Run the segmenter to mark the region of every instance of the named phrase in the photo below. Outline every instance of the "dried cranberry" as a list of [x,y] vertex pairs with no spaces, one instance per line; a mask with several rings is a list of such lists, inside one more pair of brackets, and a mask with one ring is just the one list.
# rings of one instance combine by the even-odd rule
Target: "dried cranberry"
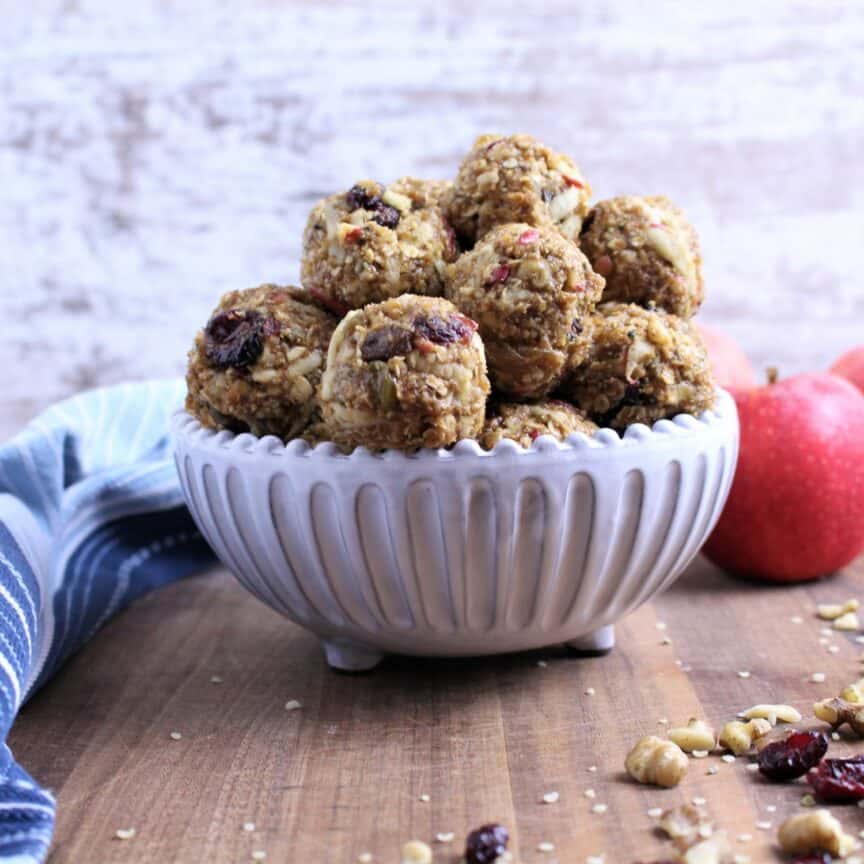
[[578,188],[584,188],[584,183],[580,180],[569,175],[563,174],[562,176],[564,180],[566,185]]
[[465,857],[466,864],[487,864],[494,861],[504,854],[509,840],[509,833],[501,824],[491,823],[480,827],[469,834],[466,840]]
[[475,329],[470,326],[474,323],[462,316],[451,315],[446,318],[434,314],[427,316],[419,316],[414,319],[414,331],[420,338],[439,345],[451,344],[458,341],[464,343],[469,342]]
[[822,759],[828,749],[828,738],[820,731],[801,731],[792,733],[784,739],[770,743],[761,750],[758,757],[759,772],[771,780],[782,781],[791,780],[802,776]]
[[520,234],[517,241],[520,245],[530,245],[534,243],[539,239],[540,233],[535,229],[527,229]]
[[315,286],[309,286],[307,290],[312,297],[329,311],[341,317],[347,314],[349,307],[343,302],[326,294],[323,290]]
[[864,799],[864,755],[846,759],[825,759],[807,774],[807,780],[820,800],[829,803],[853,803]]
[[398,226],[400,219],[400,214],[397,209],[387,204],[376,194],[370,194],[362,185],[356,184],[346,193],[346,202],[350,210],[364,209],[373,213],[372,220],[376,222],[383,227],[394,229]]
[[266,319],[256,310],[230,310],[215,314],[206,325],[204,336],[205,355],[211,364],[219,368],[239,368],[248,366],[254,363],[260,355],[263,348],[263,337],[279,327],[273,319]]
[[492,285],[505,282],[510,277],[510,270],[508,266],[504,265],[498,265],[491,273],[486,282],[487,285]]
[[361,346],[361,357],[365,362],[378,361],[385,361],[395,356],[404,356],[412,350],[413,344],[413,336],[411,331],[403,327],[395,325],[389,325],[370,331],[366,336]]
[[383,227],[394,229],[398,226],[400,219],[400,214],[397,209],[382,202],[375,209],[375,213],[371,219]]
[[370,194],[362,185],[356,184],[346,193],[346,202],[350,210],[365,209],[374,210],[379,203],[383,203],[378,195]]

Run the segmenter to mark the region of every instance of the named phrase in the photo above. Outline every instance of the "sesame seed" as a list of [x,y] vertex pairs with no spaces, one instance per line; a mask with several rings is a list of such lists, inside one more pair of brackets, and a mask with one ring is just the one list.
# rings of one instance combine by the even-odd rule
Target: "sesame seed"
[[857,807],[864,809],[864,800],[859,800],[856,804]]
[[712,765],[707,769],[706,774],[711,776],[716,775],[719,773],[719,768],[716,766]]
[[801,806],[810,807],[814,806],[815,800],[813,796],[809,794],[802,795],[800,802]]
[[820,637],[818,640],[819,644],[825,646],[829,644],[831,640],[827,637]]
[[419,795],[419,801],[424,803],[428,803],[431,799],[429,794],[424,793],[424,794]]
[[708,801],[703,797],[695,797],[691,800],[693,805],[699,807],[704,806]]
[[854,638],[854,641],[858,644],[864,645],[864,636],[858,636]]
[[837,741],[841,740],[841,737],[839,733],[835,731],[834,730],[831,734],[831,738],[833,741]]
[[176,731],[172,731],[169,736],[172,740],[180,740],[182,739],[182,735],[180,732]]
[[813,672],[810,677],[810,682],[815,683],[824,683],[826,679],[826,674],[821,672]]
[[683,665],[680,667],[681,671],[685,673],[688,673],[693,670],[691,665]]
[[734,755],[730,754],[724,754],[721,756],[721,760],[726,763],[731,764],[735,763],[736,759]]
[[595,695],[596,691],[594,687],[589,687],[585,689],[584,694],[590,696]]
[[115,838],[121,840],[129,840],[135,837],[136,833],[136,829],[132,827],[128,828],[120,828],[115,831]]
[[751,864],[751,857],[747,855],[737,853],[732,857],[733,864]]
[[737,674],[739,678],[746,679],[750,678],[751,674],[749,671],[745,670],[741,670],[737,672]]
[[603,854],[593,856],[588,856],[586,859],[586,864],[604,864],[605,860],[605,855]]
[[751,763],[746,766],[746,770],[750,771],[751,772],[755,772],[759,770],[759,767],[757,763]]
[[672,640],[668,636],[664,636],[660,643],[661,646],[667,646],[672,644]]
[[369,862],[372,862],[373,858],[372,854],[369,852],[364,852],[359,854],[357,859],[360,864],[369,864]]
[[266,850],[254,850],[251,854],[252,859],[255,861],[262,861],[266,859],[267,855]]
[[210,677],[210,683],[217,684],[222,684],[224,679],[220,676],[218,675],[214,675]]
[[832,629],[828,627],[821,627],[819,633],[820,631],[820,635],[830,637],[832,634]]
[[555,848],[554,844],[548,841],[541,841],[537,847],[537,851],[546,853],[549,852],[554,852]]
[[665,717],[661,717],[657,719],[657,724],[660,725],[668,725],[669,723],[669,719]]
[[647,814],[650,818],[654,819],[661,818],[663,811],[663,809],[659,807],[648,809]]
[[543,803],[548,804],[552,804],[558,802],[559,798],[559,793],[556,791],[551,791],[544,794],[542,798]]
[[775,805],[766,805],[765,810],[766,808],[766,812],[772,813],[776,812],[777,809]]
[[254,822],[250,822],[246,821],[242,826],[242,830],[246,832],[254,832],[256,827]]
[[759,830],[765,830],[763,831],[771,830],[773,824],[769,821],[757,821],[755,827]]
[[838,653],[840,649],[839,646],[835,645],[832,644],[827,647],[827,651],[832,654],[834,654]]
[[600,815],[605,813],[608,809],[606,804],[600,803],[593,805],[591,809],[594,814]]
[[666,623],[662,621],[658,621],[655,625],[656,629],[661,631],[665,631],[667,629],[667,625]]
[[286,711],[294,711],[302,708],[302,704],[299,700],[293,699],[286,702],[284,706]]
[[706,758],[709,754],[709,750],[691,750],[691,756],[697,759]]
[[452,841],[455,836],[454,832],[440,832],[435,835],[436,842],[443,843],[448,843]]
[[539,660],[538,662],[537,660],[536,666],[540,668],[546,668],[548,665],[547,661],[543,660]]
[[742,833],[736,837],[737,842],[744,843],[748,842],[752,840],[752,835],[748,833]]
[[594,789],[588,788],[583,792],[585,798],[593,799],[596,797],[596,793]]
[[593,765],[588,767],[588,772],[592,773],[596,773],[598,769],[596,765]]

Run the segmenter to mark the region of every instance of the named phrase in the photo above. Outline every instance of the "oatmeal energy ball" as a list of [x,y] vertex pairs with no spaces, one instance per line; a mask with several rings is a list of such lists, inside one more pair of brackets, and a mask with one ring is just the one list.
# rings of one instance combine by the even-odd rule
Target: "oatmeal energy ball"
[[500,392],[524,399],[541,397],[557,385],[567,367],[577,365],[587,355],[590,343],[586,322],[602,294],[603,280],[593,272],[587,260],[577,247],[549,226],[538,228],[519,223],[498,226],[447,269],[447,295],[461,311],[478,322],[487,353],[491,379]]
[[406,177],[385,186],[370,180],[361,181],[345,192],[323,199],[311,210],[304,233],[301,277],[304,287],[329,309],[341,316],[350,310],[406,293],[438,296],[442,293],[444,265],[456,257],[457,251],[454,233],[443,217],[439,204],[440,197],[449,184]]
[[606,303],[598,307],[592,323],[592,341],[589,355],[562,386],[562,394],[600,425],[620,429],[637,422],[648,424],[681,413],[698,414],[712,406],[715,398],[709,363],[704,345],[694,326],[688,321],[660,310],[652,311],[632,304]]
[[593,207],[582,227],[580,246],[596,271],[606,279],[603,301],[634,302],[643,305],[653,304],[682,317],[691,318],[701,305],[704,293],[700,249],[697,234],[682,212],[664,196],[639,197],[622,196],[599,202]]
[[189,356],[186,407],[204,426],[251,432],[257,435],[273,434],[288,439],[296,436],[304,430],[315,409],[315,392],[320,380],[330,338],[337,322],[331,315],[318,307],[301,288],[267,285],[228,293],[223,296],[204,330],[198,333]]
[[349,313],[333,334],[319,392],[322,416],[332,440],[341,445],[406,449],[447,446],[463,438],[475,438],[482,429],[489,387],[483,345],[474,322],[459,313],[451,303],[443,299],[405,295]]
[[463,161],[453,187],[444,197],[447,216],[457,233],[470,246],[497,225],[513,222],[555,227],[568,239],[577,241],[582,221],[588,212],[591,189],[578,168],[568,157],[555,153],[528,135],[499,136],[485,134],[475,141],[473,148]]
[[550,435],[562,441],[573,432],[581,432],[591,437],[598,427],[573,406],[568,403],[556,400],[547,400],[533,404],[515,403],[500,403],[491,410],[479,438],[481,446],[490,450],[500,441],[505,438],[518,442],[522,447],[529,448],[535,439],[542,435]]

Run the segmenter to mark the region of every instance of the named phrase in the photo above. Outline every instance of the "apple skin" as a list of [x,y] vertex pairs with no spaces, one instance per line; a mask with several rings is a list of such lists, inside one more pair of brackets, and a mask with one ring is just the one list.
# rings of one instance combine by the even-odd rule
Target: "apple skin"
[[754,369],[748,357],[735,340],[725,333],[694,321],[706,345],[714,379],[718,385],[727,389],[736,388],[749,388],[758,385]]
[[864,392],[864,345],[852,349],[843,354],[833,365],[830,371],[834,374],[842,377],[852,382],[860,391]]
[[777,582],[795,582],[821,578],[853,561],[864,547],[864,395],[845,379],[826,373],[810,373],[752,389],[733,391],[741,426],[739,459],[728,502],[702,552],[718,566],[737,574]]

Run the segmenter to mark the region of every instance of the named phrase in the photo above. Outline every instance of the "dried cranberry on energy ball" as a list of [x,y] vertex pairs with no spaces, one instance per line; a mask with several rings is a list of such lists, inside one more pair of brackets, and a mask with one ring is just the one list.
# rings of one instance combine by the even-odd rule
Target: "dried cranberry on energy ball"
[[257,360],[261,353],[263,345],[263,335],[273,326],[259,313],[252,310],[240,311],[233,310],[218,313],[212,317],[205,328],[204,342],[206,359],[213,365],[220,368],[234,367],[239,368],[251,365]]
[[509,840],[509,833],[501,824],[491,823],[482,826],[470,833],[466,839],[465,858],[466,864],[489,864],[504,854]]

